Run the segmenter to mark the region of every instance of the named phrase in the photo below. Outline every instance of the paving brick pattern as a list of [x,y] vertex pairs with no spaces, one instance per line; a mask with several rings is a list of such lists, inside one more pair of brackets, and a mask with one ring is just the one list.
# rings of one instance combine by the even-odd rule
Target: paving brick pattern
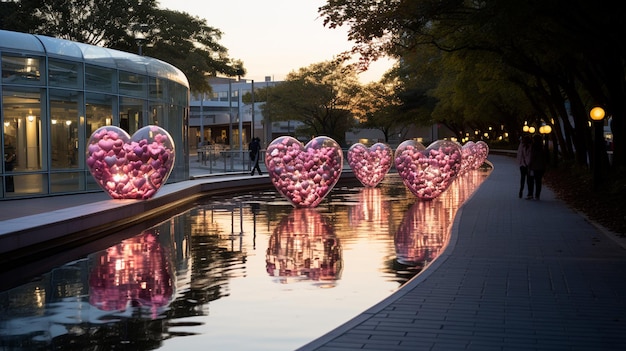
[[495,155],[488,158],[496,166],[489,177],[457,213],[449,244],[443,254],[424,271],[391,296],[340,327],[302,347],[297,351],[397,350],[626,350],[626,250],[622,244],[558,200],[550,189],[544,187],[539,201],[518,198],[519,171],[513,158]]

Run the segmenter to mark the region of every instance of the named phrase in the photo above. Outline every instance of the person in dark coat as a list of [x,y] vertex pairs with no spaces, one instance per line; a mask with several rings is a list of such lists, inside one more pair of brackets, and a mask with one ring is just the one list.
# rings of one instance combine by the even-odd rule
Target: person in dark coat
[[519,198],[522,198],[525,184],[528,184],[528,191],[527,196],[532,198],[532,193],[531,186],[532,178],[528,176],[528,166],[530,162],[532,143],[532,137],[529,135],[524,135],[521,140],[517,151],[517,159],[520,170],[520,177]]
[[[539,201],[542,188],[542,180],[547,167],[547,157],[543,145],[543,137],[539,134],[534,135],[531,150],[531,154],[529,168],[529,175],[532,179],[531,187],[528,192],[532,194],[534,189],[534,199]],[[529,199],[533,198],[531,195]]]
[[253,167],[251,173],[252,177],[257,170],[259,175],[263,175],[262,174],[259,164],[260,152],[261,147],[260,140],[258,137],[254,137],[256,138],[253,138],[249,145],[249,153],[250,159],[253,163]]

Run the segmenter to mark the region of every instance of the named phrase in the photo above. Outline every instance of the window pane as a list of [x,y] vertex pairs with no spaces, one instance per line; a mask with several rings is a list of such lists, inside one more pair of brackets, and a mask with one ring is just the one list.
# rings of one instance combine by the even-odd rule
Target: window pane
[[120,94],[134,96],[143,98],[147,98],[147,76],[129,72],[119,71],[119,90]]
[[111,95],[86,93],[86,137],[89,138],[94,131],[103,126],[109,125],[113,125],[113,109],[117,102],[117,97]]
[[164,82],[164,80],[160,78],[151,77],[149,78],[150,82],[150,94],[149,98],[152,100],[160,100],[164,99],[165,80]]
[[41,74],[43,70],[42,65],[43,60],[39,58],[27,57],[18,57],[7,55],[2,55],[2,81],[6,84],[42,84],[42,78]]
[[11,89],[5,88],[3,91],[2,104],[4,136],[4,146],[5,150],[15,150],[14,172],[18,172],[42,169],[41,120],[42,90],[29,88],[15,88]]
[[150,115],[149,124],[154,125],[158,125],[164,128],[167,128],[167,124],[165,123],[164,116],[164,108],[163,104],[151,104],[150,107]]
[[51,169],[58,169],[77,168],[79,160],[78,152],[79,148],[78,129],[79,129],[78,96],[74,91],[58,90],[50,90],[50,127],[51,163]]
[[88,65],[85,65],[85,88],[86,90],[107,92],[111,93],[115,93],[117,90],[116,70]]
[[84,190],[85,186],[85,174],[81,172],[73,173],[52,173],[50,176],[50,193],[62,193],[75,192],[79,191]]
[[13,178],[14,187],[13,192],[8,192],[5,194],[7,197],[39,194],[47,194],[47,174],[25,174],[23,175],[16,175],[12,176]]
[[49,59],[48,66],[48,84],[52,86],[67,87],[75,88],[79,86],[79,77],[81,76],[80,72],[82,72],[82,64],[75,62],[62,61]]
[[144,100],[128,98],[121,98],[120,107],[120,127],[126,131],[131,135],[135,133],[138,129],[144,126],[143,121]]

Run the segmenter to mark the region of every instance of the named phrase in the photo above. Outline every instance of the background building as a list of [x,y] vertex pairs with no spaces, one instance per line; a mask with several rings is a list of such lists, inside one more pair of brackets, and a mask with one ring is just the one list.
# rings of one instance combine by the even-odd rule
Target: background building
[[[251,80],[227,78],[210,78],[209,82],[212,88],[212,94],[195,93],[191,95],[189,126],[189,149],[193,150],[202,145],[211,145],[220,149],[237,150],[247,150],[248,144],[253,137],[260,137],[263,148],[273,140],[271,123],[268,127],[268,118],[262,114],[261,107],[264,102],[246,103],[242,101],[243,96],[260,88],[265,88],[280,83],[273,81],[268,75],[264,82],[255,82]],[[255,96],[260,100],[266,101],[263,97]]]
[[176,162],[168,183],[189,179],[188,138],[189,84],[184,74],[174,66],[155,59],[115,50],[48,37],[0,30],[0,58],[1,70],[0,93],[1,106],[0,113],[3,132],[1,137],[4,162],[0,168],[0,200],[10,198],[44,196],[100,190],[86,166],[86,145],[92,132],[105,125],[119,126],[131,134],[146,125],[157,125],[169,132],[176,146]]

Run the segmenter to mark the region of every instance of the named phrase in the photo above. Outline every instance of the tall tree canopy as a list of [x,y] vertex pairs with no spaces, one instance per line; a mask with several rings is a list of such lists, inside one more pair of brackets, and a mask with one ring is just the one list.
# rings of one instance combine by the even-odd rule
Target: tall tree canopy
[[221,31],[208,25],[206,21],[183,12],[159,9],[157,0],[59,0],[53,1],[35,0],[0,1],[0,29],[46,35],[136,53],[140,44],[143,54],[163,60],[181,69],[187,75],[192,91],[210,91],[210,86],[205,78],[219,74],[230,76],[245,75],[245,70],[241,61],[229,58],[227,49],[219,43],[222,35]]
[[[576,2],[560,1],[499,1],[417,0],[373,1],[330,0],[318,10],[329,27],[348,25],[350,39],[355,41],[354,51],[371,60],[385,54],[399,58],[405,72],[419,72],[421,63],[410,58],[426,47],[436,48],[442,57],[439,86],[430,94],[437,100],[435,117],[456,115],[455,120],[476,121],[488,116],[512,126],[535,115],[531,122],[552,124],[555,140],[566,158],[569,150],[575,150],[575,159],[580,163],[587,163],[591,142],[588,113],[594,105],[602,105],[610,116],[614,140],[614,167],[626,167],[626,125],[624,121],[626,114],[626,44],[623,40],[626,29],[622,24],[620,5],[614,2],[585,0]],[[404,79],[411,74],[398,77]]]
[[273,87],[259,89],[255,96],[266,97],[266,102],[263,108],[263,114],[271,117],[273,121],[281,121],[294,120],[302,122],[304,127],[296,132],[306,138],[323,135],[334,139],[341,144],[345,144],[345,134],[355,123],[354,111],[358,111],[357,104],[361,87],[358,81],[356,67],[345,64],[340,60],[316,63],[298,70],[287,75],[285,81]]

